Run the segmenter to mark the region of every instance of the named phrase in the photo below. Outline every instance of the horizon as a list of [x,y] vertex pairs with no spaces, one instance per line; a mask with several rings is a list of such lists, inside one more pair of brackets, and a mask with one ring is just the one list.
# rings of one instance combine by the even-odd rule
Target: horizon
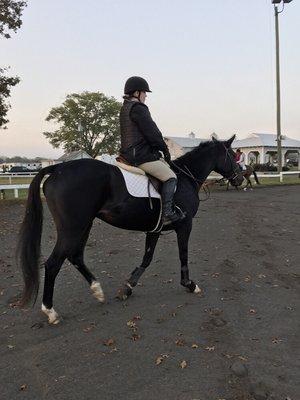
[[[213,132],[224,139],[235,133],[240,140],[254,132],[276,134],[275,38],[273,7],[270,0],[253,0],[251,4],[228,0],[225,4],[220,0],[203,3],[193,0],[187,5],[178,0],[167,0],[162,4],[157,0],[147,4],[132,0],[125,4],[120,0],[111,2],[91,0],[84,2],[65,0],[62,5],[58,0],[39,2],[29,1],[22,18],[23,25],[11,39],[1,39],[0,58],[10,65],[9,76],[19,76],[22,80],[12,91],[10,102],[12,106],[8,114],[9,122],[7,130],[0,130],[0,155],[11,157],[15,156],[57,158],[65,152],[61,149],[54,149],[41,132],[53,129],[54,125],[44,121],[51,108],[62,104],[67,94],[88,91],[98,91],[121,100],[124,82],[129,75],[140,75],[147,79],[153,92],[146,100],[154,120],[164,136],[186,137],[190,132],[194,132],[196,137],[208,139]],[[298,109],[300,86],[300,56],[297,50],[297,38],[300,15],[300,4],[294,1],[287,5],[279,18],[282,116],[282,134],[300,141],[300,117]],[[133,16],[131,24],[126,23]]]

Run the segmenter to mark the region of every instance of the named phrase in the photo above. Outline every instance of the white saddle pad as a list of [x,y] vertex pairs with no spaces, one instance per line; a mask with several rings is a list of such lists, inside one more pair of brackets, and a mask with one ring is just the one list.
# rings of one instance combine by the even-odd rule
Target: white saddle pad
[[[118,167],[122,174],[124,178],[127,189],[130,194],[135,197],[147,197],[148,199],[148,177],[146,176],[133,173],[126,170]],[[156,190],[150,182],[150,196],[154,198],[160,198],[161,196]]]

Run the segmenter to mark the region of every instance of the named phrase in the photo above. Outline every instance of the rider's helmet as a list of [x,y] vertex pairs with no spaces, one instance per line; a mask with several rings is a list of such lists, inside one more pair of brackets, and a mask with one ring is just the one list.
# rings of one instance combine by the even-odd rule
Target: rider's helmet
[[124,90],[124,94],[125,94],[129,95],[134,93],[135,91],[146,92],[151,92],[151,91],[147,82],[144,78],[136,76],[134,76],[129,78],[128,78],[125,84]]
[[238,148],[237,147],[236,152],[241,152],[241,150],[242,149]]

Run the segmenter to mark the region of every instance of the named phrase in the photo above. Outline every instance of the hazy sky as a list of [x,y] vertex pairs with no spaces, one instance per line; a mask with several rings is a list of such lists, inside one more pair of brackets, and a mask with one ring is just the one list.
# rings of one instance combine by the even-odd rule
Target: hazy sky
[[[151,113],[164,135],[183,136],[194,130],[197,137],[208,137],[214,131],[221,137],[227,137],[236,132],[241,139],[252,132],[276,132],[276,123],[274,18],[271,0],[153,0],[149,1],[133,0],[30,0],[23,16],[23,26],[10,40],[0,39],[0,66],[11,66],[11,74],[19,75],[23,81],[12,91],[9,129],[0,131],[0,155],[14,155],[55,157],[62,155],[62,150],[54,150],[41,133],[52,128],[45,120],[50,109],[61,104],[68,93],[86,91],[100,91],[121,101],[124,82],[130,75],[140,75],[147,79],[153,92],[147,99]],[[282,132],[288,136],[300,139],[300,59],[299,50],[300,2],[295,0],[286,6],[280,17],[282,111]]]

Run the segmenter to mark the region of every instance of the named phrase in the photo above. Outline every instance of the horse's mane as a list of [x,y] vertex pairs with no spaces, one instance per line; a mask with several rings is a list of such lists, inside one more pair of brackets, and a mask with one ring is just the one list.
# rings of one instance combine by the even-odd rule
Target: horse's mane
[[217,141],[204,141],[206,142],[201,142],[198,146],[179,157],[174,160],[174,162],[178,165],[182,164],[189,163],[189,161],[193,161],[195,158],[196,157],[198,158],[200,153],[216,145]]

